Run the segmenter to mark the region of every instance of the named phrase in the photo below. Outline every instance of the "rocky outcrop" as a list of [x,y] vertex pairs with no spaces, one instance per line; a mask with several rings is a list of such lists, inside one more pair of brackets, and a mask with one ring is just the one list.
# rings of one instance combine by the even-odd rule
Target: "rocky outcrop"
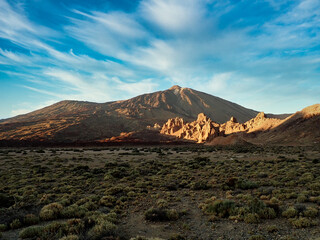
[[280,124],[283,120],[272,118],[268,118],[264,112],[261,112],[257,114],[257,116],[244,123],[238,123],[234,117],[231,117],[231,119],[225,123],[221,124],[219,130],[225,134],[229,134],[241,132],[245,132],[249,133],[255,131],[265,131],[270,129]]
[[201,143],[210,140],[215,137],[219,135],[219,124],[215,123],[209,118],[202,113],[200,113],[196,121],[189,123],[184,124],[183,119],[181,118],[173,118],[168,120],[163,126],[160,133],[175,136],[182,139],[192,140]]
[[236,132],[245,131],[245,127],[244,124],[241,124],[237,122],[236,118],[232,117],[231,116],[230,120],[225,123],[224,123],[219,126],[219,131],[223,133],[224,134],[230,134]]
[[169,119],[168,120],[163,126],[160,132],[160,133],[170,135],[176,135],[176,132],[183,128],[184,124],[183,119],[181,118],[175,117],[177,118],[173,118]]
[[283,121],[279,119],[267,118],[263,112],[259,112],[257,116],[244,123],[239,123],[235,117],[231,117],[226,123],[220,124],[214,122],[203,113],[198,114],[197,120],[189,123],[184,124],[184,120],[181,118],[173,118],[168,120],[163,126],[160,133],[177,137],[183,139],[191,140],[195,141],[199,143],[206,142],[210,141],[219,136],[221,137],[235,133],[243,132],[248,133],[255,131],[265,131],[277,126]]

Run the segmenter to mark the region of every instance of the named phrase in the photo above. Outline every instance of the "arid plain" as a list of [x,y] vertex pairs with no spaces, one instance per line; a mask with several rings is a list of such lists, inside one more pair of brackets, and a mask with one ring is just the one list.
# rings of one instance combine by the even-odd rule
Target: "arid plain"
[[1,207],[0,227],[3,239],[186,239],[297,239],[319,239],[320,169],[320,154],[319,147],[260,147],[249,145],[243,146],[216,147],[192,145],[169,146],[86,148],[1,149],[0,199]]

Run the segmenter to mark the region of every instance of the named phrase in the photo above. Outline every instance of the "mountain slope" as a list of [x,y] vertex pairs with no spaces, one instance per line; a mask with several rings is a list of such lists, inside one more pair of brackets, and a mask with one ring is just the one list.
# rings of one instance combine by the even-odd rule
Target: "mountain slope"
[[255,116],[258,112],[243,107],[239,105],[211,95],[188,88],[182,88],[178,86],[174,86],[165,91],[161,91],[149,94],[145,94],[125,101],[121,101],[110,104],[110,107],[117,109],[122,109],[119,112],[126,114],[130,114],[131,116],[148,118],[161,119],[161,121],[167,121],[167,116],[172,117],[183,117],[189,121],[196,117],[200,113],[204,113],[213,120],[217,122],[223,122],[230,118],[233,115],[237,117],[240,121],[246,121]]
[[311,145],[320,143],[320,104],[315,104],[293,114],[289,117],[281,121],[281,123],[269,130],[256,134],[253,139],[255,143],[265,144],[266,143],[277,144],[281,145],[285,144],[296,145]]
[[121,132],[130,132],[144,129],[149,125],[153,126],[156,123],[163,124],[168,118],[177,117],[181,117],[188,121],[193,120],[200,113],[204,113],[214,121],[220,123],[227,121],[232,116],[236,117],[239,122],[244,122],[254,117],[258,112],[214,96],[188,88],[182,88],[178,86],[174,86],[167,90],[141,95],[127,100],[103,103],[98,103],[75,101],[63,101],[33,112],[4,120],[0,124],[0,140],[26,140],[49,141],[67,142],[82,141],[90,141],[120,135]]

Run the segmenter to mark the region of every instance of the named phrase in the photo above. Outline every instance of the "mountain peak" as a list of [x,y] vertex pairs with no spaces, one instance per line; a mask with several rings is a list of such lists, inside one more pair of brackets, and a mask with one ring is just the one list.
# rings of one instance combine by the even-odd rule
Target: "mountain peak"
[[168,89],[171,90],[179,90],[182,88],[178,85],[175,85],[170,88]]

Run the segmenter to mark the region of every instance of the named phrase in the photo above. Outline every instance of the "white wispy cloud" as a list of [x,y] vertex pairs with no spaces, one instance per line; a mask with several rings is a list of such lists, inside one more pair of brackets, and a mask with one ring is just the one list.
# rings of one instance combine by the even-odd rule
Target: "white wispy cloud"
[[88,14],[73,10],[74,12],[87,17],[84,19],[71,18],[72,25],[66,26],[66,29],[70,35],[83,42],[98,52],[116,57],[133,46],[139,46],[144,40],[144,39],[149,37],[148,33],[135,19],[134,15],[118,12],[103,13],[101,12],[92,12]]
[[210,91],[217,93],[220,91],[227,91],[228,81],[232,75],[232,73],[231,72],[227,72],[225,73],[215,74],[209,82],[208,86],[205,87],[210,89]]
[[201,29],[201,25],[205,25],[206,20],[204,16],[206,12],[205,3],[204,1],[186,0],[184,1],[166,0],[159,1],[155,0],[145,0],[141,2],[140,9],[142,17],[146,19],[152,24],[153,24],[160,30],[166,33],[173,35],[187,34],[189,35],[194,34]]
[[62,70],[56,69],[51,69],[43,73],[46,75],[53,78],[54,80],[59,81],[65,83],[65,90],[70,92],[76,92],[73,94],[67,93],[63,95],[55,95],[55,93],[46,93],[51,94],[63,99],[77,100],[81,100],[85,99],[89,101],[93,101],[104,102],[114,100],[120,100],[122,96],[122,98],[128,98],[133,97],[138,94],[142,94],[146,92],[154,91],[158,86],[158,84],[153,82],[149,79],[144,79],[138,82],[124,82],[119,79],[115,77],[111,78],[101,73],[96,73],[85,77],[82,75],[75,72],[70,72]]
[[13,51],[4,50],[0,48],[0,60],[1,60],[6,64],[17,64],[15,63],[25,64],[27,65],[31,63],[32,62],[32,58],[31,60],[30,57],[24,54],[12,52]]
[[0,27],[0,38],[6,39],[22,47],[35,50],[41,48],[41,43],[38,39],[48,39],[56,36],[60,34],[57,31],[35,23],[31,22],[25,14],[22,8],[17,4],[13,6],[9,4],[6,0],[0,0]]
[[282,22],[287,24],[291,24],[295,23],[298,28],[303,27],[313,27],[317,25],[310,25],[315,23],[319,23],[320,15],[319,9],[320,5],[320,2],[316,0],[304,0],[302,1],[298,1],[297,5],[289,11],[277,19],[277,21]]

